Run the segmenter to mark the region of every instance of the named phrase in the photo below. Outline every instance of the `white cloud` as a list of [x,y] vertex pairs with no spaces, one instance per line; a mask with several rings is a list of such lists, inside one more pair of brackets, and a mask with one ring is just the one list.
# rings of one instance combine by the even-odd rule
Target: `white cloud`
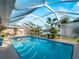
[[79,2],[77,2],[77,6],[79,7]]
[[78,1],[76,5],[74,5],[74,6],[71,10],[72,12],[79,13],[79,3]]
[[68,9],[63,7],[59,7],[60,11],[67,12],[70,10]]

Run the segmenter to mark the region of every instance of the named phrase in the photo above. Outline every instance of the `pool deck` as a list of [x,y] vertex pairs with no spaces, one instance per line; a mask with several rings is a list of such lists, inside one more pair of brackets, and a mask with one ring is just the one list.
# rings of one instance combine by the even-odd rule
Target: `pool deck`
[[79,43],[77,44],[75,44],[74,49],[73,59],[79,59]]
[[0,59],[19,59],[19,58],[13,47],[12,47],[10,42],[8,41],[5,43],[3,43],[2,48],[0,45]]

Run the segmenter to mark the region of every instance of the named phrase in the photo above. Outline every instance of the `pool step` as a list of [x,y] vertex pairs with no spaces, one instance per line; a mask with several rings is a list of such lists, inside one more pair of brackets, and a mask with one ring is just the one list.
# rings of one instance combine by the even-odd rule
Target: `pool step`
[[26,48],[26,49],[19,52],[21,57],[24,59],[24,58],[27,59],[25,58],[30,59],[31,59],[37,54],[36,50],[37,52],[37,48],[36,48],[38,44],[37,44],[31,43],[33,44],[29,44],[31,45]]
[[28,45],[23,47],[25,48],[19,49],[16,51],[20,52],[24,50],[30,46],[32,44],[26,44]]
[[29,44],[31,45],[29,46],[25,49],[20,51],[19,54],[20,52],[21,56],[27,55],[28,53],[32,52],[32,51],[35,47],[36,45]]

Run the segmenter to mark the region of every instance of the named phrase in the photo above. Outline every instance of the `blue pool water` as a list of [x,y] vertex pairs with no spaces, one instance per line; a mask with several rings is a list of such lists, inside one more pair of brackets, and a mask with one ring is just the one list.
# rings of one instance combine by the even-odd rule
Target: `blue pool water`
[[17,37],[13,39],[15,40],[12,40],[12,43],[16,50],[16,51],[20,57],[22,59],[72,59],[73,52],[73,48],[74,48],[72,44],[68,44],[59,42],[53,41],[47,39],[34,37],[30,36],[26,36],[28,37]]

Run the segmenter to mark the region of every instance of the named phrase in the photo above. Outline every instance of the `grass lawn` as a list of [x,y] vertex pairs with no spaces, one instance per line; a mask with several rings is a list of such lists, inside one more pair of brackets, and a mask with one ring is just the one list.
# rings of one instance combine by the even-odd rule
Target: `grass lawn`
[[77,43],[77,42],[79,39],[79,38],[73,38],[61,37],[57,37],[56,40],[58,41],[62,41],[71,43],[74,42],[72,43]]

